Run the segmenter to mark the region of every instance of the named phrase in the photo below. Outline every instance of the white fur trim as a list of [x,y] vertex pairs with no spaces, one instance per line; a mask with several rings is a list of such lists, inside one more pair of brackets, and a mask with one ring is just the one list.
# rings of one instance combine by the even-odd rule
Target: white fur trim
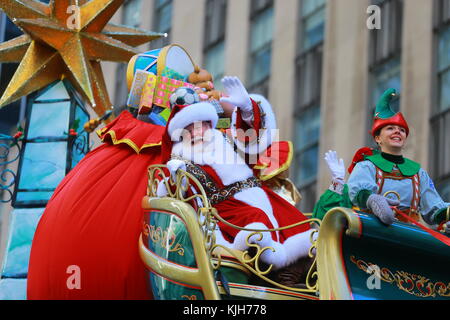
[[210,165],[215,171],[221,179],[222,183],[226,186],[230,185],[236,182],[245,180],[253,176],[252,170],[245,164],[229,164],[211,163]]
[[179,111],[171,120],[168,127],[168,132],[170,137],[172,141],[180,141],[182,134],[184,128],[197,121],[211,121],[213,129],[217,126],[218,116],[215,108],[212,104],[205,102],[201,102],[186,107]]
[[[238,232],[233,242],[233,248],[242,251],[248,248],[246,241],[247,237],[255,231],[245,231],[243,230]],[[263,247],[269,246],[272,242],[271,234],[268,232],[262,232],[262,239],[259,239],[259,235],[252,236],[249,240],[250,243],[256,243]],[[250,223],[243,228],[249,229],[264,230],[268,230],[267,226],[259,222]]]
[[277,242],[272,241],[271,245],[270,246],[275,250],[273,251],[269,249],[263,252],[260,257],[262,261],[268,264],[272,264],[275,271],[276,270],[282,268],[288,265],[287,260],[288,262],[288,255],[284,246],[281,244]]
[[216,238],[215,243],[216,241],[216,244],[224,246],[229,248],[233,248],[233,244],[232,243],[227,241],[224,237],[222,233],[222,232],[218,226],[217,227],[214,233]]
[[[214,134],[213,139],[205,146],[206,152],[194,152],[193,147],[183,142],[174,143],[172,150],[172,154],[191,161],[199,165],[208,165],[212,167],[217,174],[223,184],[226,186],[236,182],[245,180],[253,176],[253,172],[239,155],[235,152],[233,148],[225,139],[220,131],[213,129],[212,131]],[[251,206],[262,210],[266,215],[274,227],[278,228],[278,223],[273,214],[273,210],[269,198],[262,188],[257,187],[246,189],[235,194],[235,198]],[[234,159],[229,163],[226,159]]]
[[[260,235],[256,234],[249,239],[249,243],[259,244],[260,248],[269,247],[273,248],[274,250],[269,249],[264,251],[261,255],[261,260],[268,264],[272,264],[275,271],[276,270],[285,267],[293,263],[299,259],[308,256],[309,250],[312,244],[310,240],[313,229],[297,234],[289,238],[282,244],[279,242],[273,240],[270,232],[262,232],[262,237],[260,240]],[[249,248],[246,241],[248,236],[254,232],[251,231],[240,231],[235,238],[233,244],[231,244],[224,239],[220,231],[216,232],[216,242],[238,250],[243,251]],[[269,230],[263,223],[256,222],[245,226],[246,229]],[[313,241],[317,238],[317,234],[315,232]]]
[[[286,250],[287,258],[286,265],[288,265],[303,257],[306,257],[312,244],[310,239],[311,237],[311,233],[316,230],[312,229],[289,237],[283,244]],[[317,232],[316,234],[313,236],[317,236]]]
[[[188,143],[180,142],[174,143],[172,150],[172,154],[193,162],[199,165],[209,165],[215,170],[224,185],[229,185],[236,182],[248,179],[249,177],[253,176],[253,172],[248,166],[239,154],[235,152],[232,145],[227,141],[219,130],[213,129],[209,131],[212,133],[209,141],[204,143],[200,146],[193,147]],[[205,136],[209,136],[207,133]]]
[[250,144],[246,144],[240,141],[236,138],[237,136],[236,128],[237,108],[234,111],[232,115],[232,120],[231,133],[234,139],[234,141],[238,149],[243,152],[248,154],[253,155],[259,154],[265,151],[277,138],[277,127],[275,115],[273,109],[271,105],[267,99],[261,95],[257,94],[250,94],[250,96],[254,101],[259,102],[263,113],[265,114],[264,119],[264,128],[261,129],[259,139]]
[[[283,267],[287,265],[288,257],[286,249],[283,244],[280,243],[273,240],[270,232],[262,232],[261,235],[257,234],[253,235],[248,241],[251,245],[253,243],[259,245],[261,249],[266,247],[270,247],[275,250],[269,249],[265,250],[260,256],[262,261],[268,264],[272,264],[275,270]],[[247,237],[254,232],[248,231],[240,231],[236,236],[233,243],[233,248],[239,250],[243,251],[249,248],[246,242]],[[269,230],[264,224],[260,223],[251,223],[244,227],[248,229]]]

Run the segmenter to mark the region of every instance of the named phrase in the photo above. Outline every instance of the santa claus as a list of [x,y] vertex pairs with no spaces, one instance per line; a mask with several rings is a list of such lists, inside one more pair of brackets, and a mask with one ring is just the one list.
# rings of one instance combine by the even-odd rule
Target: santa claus
[[[262,247],[270,247],[275,250],[267,250],[260,256],[263,262],[274,265],[274,269],[280,269],[292,264],[301,258],[307,257],[312,244],[313,232],[308,223],[301,224],[294,227],[278,231],[269,231],[301,222],[307,219],[301,212],[270,189],[264,186],[234,147],[221,131],[215,129],[218,119],[214,106],[207,102],[202,102],[189,105],[175,105],[167,125],[163,143],[163,157],[172,176],[176,175],[178,170],[185,170],[193,175],[201,182],[212,205],[218,210],[218,214],[229,223],[247,229],[241,230],[219,221],[218,242],[235,249],[244,250],[248,248],[248,244],[256,243]],[[234,78],[230,81],[224,80],[224,90],[228,93],[227,102],[242,108],[242,96],[246,91],[242,84]],[[247,117],[254,103],[247,94],[249,104],[243,110]],[[165,195],[164,183],[161,183],[158,192],[159,197]],[[253,230],[262,230],[262,235],[254,234]]]

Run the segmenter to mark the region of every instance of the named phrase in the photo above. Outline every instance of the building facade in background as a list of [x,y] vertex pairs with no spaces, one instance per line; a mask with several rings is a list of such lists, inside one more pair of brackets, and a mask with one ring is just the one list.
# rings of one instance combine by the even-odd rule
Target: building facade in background
[[[225,75],[238,76],[251,92],[264,94],[270,101],[276,114],[281,140],[292,140],[295,150],[290,175],[304,197],[299,206],[303,212],[311,212],[319,196],[328,188],[330,177],[323,156],[329,149],[336,150],[348,166],[355,151],[363,146],[374,146],[369,132],[376,100],[386,88],[393,87],[400,93],[393,108],[403,112],[411,129],[404,155],[418,162],[430,173],[444,200],[450,202],[450,0],[141,0],[127,0],[110,22],[163,33],[167,36],[137,49],[144,52],[174,43],[181,45],[188,51],[195,63],[206,69],[214,76],[216,88],[221,89],[220,79]],[[21,160],[8,168],[4,161],[5,148],[0,145],[0,258],[2,265],[0,275],[0,300],[5,292],[18,292],[17,300],[25,296],[28,259],[34,230],[50,195],[60,180],[84,155],[83,149],[66,137],[66,129],[57,119],[79,119],[83,124],[89,116],[75,97],[70,87],[62,82],[52,87],[58,99],[41,98],[49,92],[36,93],[0,109],[0,134],[13,135],[26,116],[28,122]],[[125,109],[127,99],[126,64],[101,62],[110,97],[117,111]],[[27,162],[28,158],[38,159],[45,147],[56,151],[55,145],[61,147],[52,161],[51,152],[41,159],[42,163],[53,161],[55,180],[43,182],[36,178],[35,165]],[[7,41],[21,34],[20,30],[0,11],[0,42]],[[19,64],[0,64],[0,94],[4,91]],[[48,108],[58,103],[66,103],[65,108],[54,108],[58,116],[53,117],[57,123],[49,129],[42,125],[48,112],[40,112],[43,103]],[[4,169],[15,171],[18,182],[13,195],[4,188]],[[373,18],[372,5],[379,9],[379,29],[370,27],[369,18]],[[101,143],[94,133],[85,139],[93,149]],[[51,139],[41,141],[42,132]],[[27,151],[34,155],[27,158]]]
[[[128,0],[140,8],[139,27],[168,33],[168,38],[160,40],[161,44],[178,43],[186,48],[196,63],[208,69],[215,76],[216,86],[220,87],[220,79],[225,75],[239,75],[251,92],[261,93],[269,98],[277,114],[282,139],[294,141],[295,152],[291,175],[304,198],[300,206],[303,211],[311,211],[315,201],[328,186],[329,177],[323,158],[324,151],[335,148],[348,165],[354,153],[359,147],[373,144],[369,129],[376,100],[387,87],[394,87],[400,94],[393,108],[403,111],[413,129],[405,154],[419,162],[432,174],[438,188],[446,200],[450,199],[450,47],[450,0],[364,0],[329,1],[325,0],[159,0],[151,1]],[[381,11],[380,29],[369,29],[367,24],[370,14],[367,10],[370,5],[377,5]],[[123,24],[137,13],[132,11],[123,15]],[[123,87],[117,81],[110,91],[119,92]],[[155,48],[159,43],[154,42],[148,48]],[[123,97],[115,104],[124,103]]]
[[[314,203],[328,185],[329,177],[323,158],[324,151],[335,149],[348,165],[355,150],[372,142],[368,132],[375,102],[382,91],[389,87],[395,87],[401,95],[396,107],[404,113],[413,129],[405,152],[407,156],[421,163],[432,175],[444,198],[450,200],[450,53],[450,0],[344,0],[338,1],[310,0],[127,0],[111,21],[143,29],[167,33],[168,36],[141,47],[142,52],[175,42],[185,47],[197,64],[208,69],[216,79],[216,86],[220,88],[220,79],[227,74],[240,77],[250,91],[261,93],[269,98],[277,114],[281,139],[294,141],[295,150],[291,176],[303,195],[301,210],[311,211]],[[109,92],[115,107],[122,107],[127,103],[126,64],[106,63],[104,69]],[[20,108],[8,107],[0,111],[0,124],[3,131],[11,130],[19,118]],[[366,24],[370,14],[366,9],[371,5],[377,5],[381,10],[381,29],[370,30]],[[18,31],[3,16],[0,26],[2,41],[15,37]],[[3,91],[15,65],[1,65],[1,89]]]

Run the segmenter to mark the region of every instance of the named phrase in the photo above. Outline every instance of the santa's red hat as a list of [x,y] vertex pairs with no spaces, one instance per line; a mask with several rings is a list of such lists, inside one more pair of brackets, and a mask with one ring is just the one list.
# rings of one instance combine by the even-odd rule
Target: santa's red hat
[[170,160],[171,156],[173,142],[177,142],[181,141],[183,130],[188,126],[198,121],[210,121],[212,128],[216,128],[219,117],[215,108],[210,102],[199,102],[191,105],[178,105],[173,106],[170,116],[166,125],[166,129],[163,136],[162,143],[162,157],[161,162],[165,163]]

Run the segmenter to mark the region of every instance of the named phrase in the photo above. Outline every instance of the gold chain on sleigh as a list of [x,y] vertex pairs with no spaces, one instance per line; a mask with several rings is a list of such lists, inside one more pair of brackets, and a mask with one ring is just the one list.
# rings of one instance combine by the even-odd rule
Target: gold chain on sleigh
[[[276,251],[271,247],[266,247],[262,248],[257,244],[248,242],[252,236],[258,235],[262,238],[262,233],[281,231],[309,223],[316,223],[319,227],[322,221],[318,219],[309,219],[287,226],[269,229],[260,229],[246,228],[235,225],[223,219],[218,213],[216,209],[212,207],[204,189],[198,179],[191,174],[181,169],[177,171],[176,179],[174,182],[171,176],[167,177],[164,171],[168,167],[161,165],[151,165],[148,170],[148,178],[147,195],[151,197],[157,197],[157,190],[160,183],[163,183],[167,193],[167,197],[173,198],[188,203],[195,201],[199,209],[197,210],[198,222],[203,232],[205,248],[210,257],[216,257],[216,261],[212,262],[215,270],[221,267],[222,258],[220,253],[213,253],[216,249],[221,248],[227,252],[251,272],[265,281],[280,288],[297,292],[310,293],[316,293],[318,290],[318,273],[316,268],[317,260],[316,256],[313,252],[317,247],[317,240],[313,239],[318,230],[313,230],[310,235],[311,246],[308,253],[309,257],[314,259],[306,278],[306,289],[290,287],[280,284],[266,277],[273,267],[271,263],[266,270],[261,270],[260,265],[260,256],[267,250]],[[251,232],[246,239],[246,243],[249,248],[253,248],[257,251],[252,258],[248,256],[249,249],[243,252],[234,250],[218,244],[216,244],[215,230],[219,221],[237,230]],[[192,185],[196,193],[188,197],[185,196]]]

